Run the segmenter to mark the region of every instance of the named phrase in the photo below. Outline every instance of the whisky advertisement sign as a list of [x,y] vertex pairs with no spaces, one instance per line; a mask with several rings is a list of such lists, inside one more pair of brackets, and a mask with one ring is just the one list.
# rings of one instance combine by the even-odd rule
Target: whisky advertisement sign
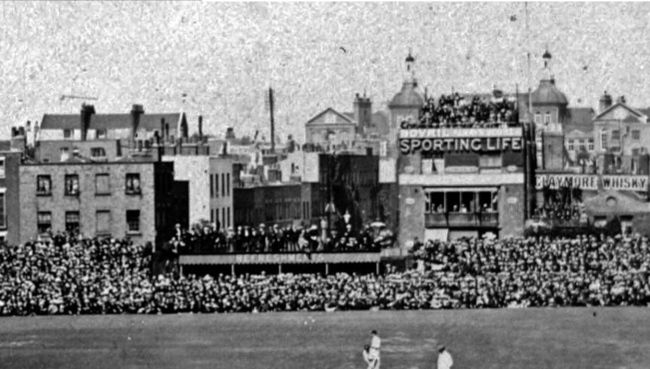
[[647,191],[648,181],[648,176],[618,175],[596,175],[562,174],[540,174],[536,176],[536,189],[540,190],[546,187],[553,189],[557,189],[562,187],[575,188],[579,188],[583,190],[599,190],[597,189],[610,190]]

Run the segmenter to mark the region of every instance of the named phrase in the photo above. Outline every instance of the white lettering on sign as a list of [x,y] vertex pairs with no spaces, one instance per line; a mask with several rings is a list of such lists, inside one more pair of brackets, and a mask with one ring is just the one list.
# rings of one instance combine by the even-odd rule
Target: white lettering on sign
[[546,187],[553,189],[557,189],[563,187],[580,188],[584,190],[595,190],[599,189],[608,190],[617,190],[648,191],[648,176],[642,176],[608,175],[581,175],[559,174],[544,174],[536,176],[536,189],[542,189]]
[[472,138],[400,138],[400,152],[403,154],[413,154],[420,151],[425,152],[471,152],[506,151],[521,151],[522,147],[522,137],[476,137]]

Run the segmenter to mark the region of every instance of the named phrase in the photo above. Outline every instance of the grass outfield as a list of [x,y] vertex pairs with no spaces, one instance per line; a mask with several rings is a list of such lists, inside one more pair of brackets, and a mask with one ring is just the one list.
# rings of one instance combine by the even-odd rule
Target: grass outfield
[[455,361],[454,369],[556,368],[560,369],[599,368],[650,369],[650,308],[585,308],[581,309],[544,309],[500,310],[298,313],[200,315],[33,317],[0,318],[0,368],[142,368],[313,369],[339,369],[365,368],[361,355],[363,344],[369,341],[371,329],[377,329],[382,337],[382,369],[435,368],[437,342],[445,342]]

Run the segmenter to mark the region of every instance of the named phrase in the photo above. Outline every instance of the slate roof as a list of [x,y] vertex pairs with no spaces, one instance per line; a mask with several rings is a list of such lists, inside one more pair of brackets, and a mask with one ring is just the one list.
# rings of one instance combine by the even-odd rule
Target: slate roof
[[[90,120],[89,129],[126,129],[131,128],[132,120],[131,114],[93,114]],[[55,130],[78,129],[80,125],[81,119],[79,114],[44,114],[41,125],[40,130]],[[184,113],[172,113],[150,114],[144,114],[140,115],[140,121],[138,129],[144,129],[150,131],[160,129],[161,119],[170,125],[170,129],[178,127],[179,122],[185,117]]]

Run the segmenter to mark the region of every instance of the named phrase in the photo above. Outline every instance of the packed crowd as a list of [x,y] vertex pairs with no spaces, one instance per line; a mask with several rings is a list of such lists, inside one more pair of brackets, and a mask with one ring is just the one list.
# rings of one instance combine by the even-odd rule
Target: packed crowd
[[442,95],[439,99],[437,105],[434,98],[428,98],[425,102],[421,110],[417,124],[422,128],[476,128],[499,127],[513,125],[517,124],[516,102],[503,96],[493,97],[489,99],[477,96],[469,97],[462,96],[458,93],[451,95]]
[[376,251],[393,245],[393,234],[384,227],[379,231],[369,226],[364,227],[360,232],[355,232],[350,225],[346,225],[342,231],[336,230],[330,233],[325,232],[314,225],[309,228],[295,227],[281,227],[276,224],[268,228],[262,223],[259,227],[239,227],[235,230],[231,227],[224,231],[217,231],[211,225],[196,226],[188,230],[182,230],[178,224],[171,241],[180,254],[213,253],[273,253],[296,252],[345,252]]
[[327,276],[312,274],[185,276],[174,272],[155,275],[151,272],[152,251],[149,246],[137,246],[126,240],[82,240],[55,237],[51,242],[35,242],[21,246],[0,248],[0,315],[65,314],[186,313],[406,309],[588,306],[650,305],[649,253],[647,238],[611,238],[581,237],[573,239],[512,239],[504,240],[464,239],[448,242],[415,243],[412,250],[418,266],[406,272],[398,272],[389,265],[381,275],[336,274]]
[[650,305],[650,280],[648,273],[650,254],[647,237],[623,238],[619,236],[612,238],[580,236],[572,239],[529,238],[491,241],[474,239],[449,242],[429,242],[414,247],[414,253],[420,261],[419,269],[432,279],[432,284],[443,298],[447,307],[471,308],[486,307],[494,308],[511,307],[545,306],[549,307],[598,305],[603,306],[638,305]]
[[539,220],[546,221],[546,220],[564,222],[587,222],[588,218],[582,206],[578,204],[568,205],[554,204],[534,209],[534,217]]

